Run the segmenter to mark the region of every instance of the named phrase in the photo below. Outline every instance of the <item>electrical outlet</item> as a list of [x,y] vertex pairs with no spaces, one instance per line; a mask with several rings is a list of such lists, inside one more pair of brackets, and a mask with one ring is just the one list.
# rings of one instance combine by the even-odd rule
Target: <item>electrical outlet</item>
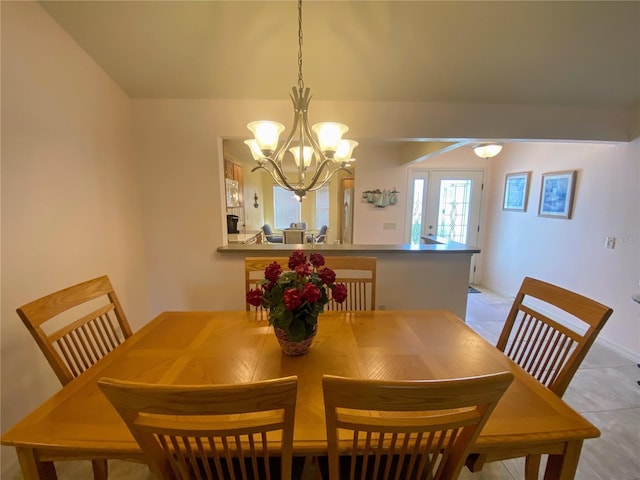
[[614,237],[606,237],[605,243],[605,247],[608,249],[613,249],[615,248],[616,238]]

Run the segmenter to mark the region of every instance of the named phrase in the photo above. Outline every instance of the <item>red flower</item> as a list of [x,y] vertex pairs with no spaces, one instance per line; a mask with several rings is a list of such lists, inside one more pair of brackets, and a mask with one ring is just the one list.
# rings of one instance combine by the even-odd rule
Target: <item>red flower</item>
[[257,288],[258,289],[251,289],[246,295],[246,300],[249,304],[254,306],[257,307],[261,305],[262,303],[263,297],[263,293],[261,289]]
[[318,275],[322,281],[324,285],[329,285],[335,282],[336,276],[335,272],[332,270],[328,268],[324,268],[318,272]]
[[321,299],[321,290],[312,283],[306,283],[303,289],[302,295],[305,300],[310,303],[313,303]]
[[294,310],[301,305],[303,300],[300,292],[295,288],[290,288],[285,290],[283,296],[283,300],[285,307],[289,310]]
[[312,267],[317,268],[325,265],[325,260],[323,255],[318,253],[314,253],[310,255],[310,263],[314,266]]
[[308,263],[304,263],[306,264],[297,265],[294,270],[299,278],[306,277],[304,276],[309,276],[312,272],[310,265]]
[[343,284],[335,284],[332,289],[332,295],[334,300],[338,303],[342,303],[347,297],[347,289],[345,285]]
[[274,262],[268,265],[265,270],[265,278],[271,282],[271,283],[275,283],[279,278],[282,272],[282,268],[278,262],[274,261]]
[[302,250],[296,250],[291,253],[288,263],[288,267],[292,270],[296,270],[294,269],[299,265],[306,264],[307,260],[306,256]]

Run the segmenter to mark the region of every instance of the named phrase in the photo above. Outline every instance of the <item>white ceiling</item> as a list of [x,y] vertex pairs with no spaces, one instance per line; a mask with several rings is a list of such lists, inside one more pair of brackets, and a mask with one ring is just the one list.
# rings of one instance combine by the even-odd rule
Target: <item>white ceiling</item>
[[[494,1],[303,1],[303,70],[305,85],[311,88],[314,100],[353,101],[379,101],[587,107],[622,109],[640,105],[640,1]],[[45,1],[39,3],[131,98],[190,98],[287,100],[298,79],[298,36],[297,3],[293,1],[184,1]],[[426,158],[470,143],[464,140],[416,144],[419,153],[407,155],[406,162]],[[242,144],[246,158],[239,160],[252,161]]]
[[[409,101],[621,107],[640,104],[640,2],[550,1],[545,2],[507,1],[492,2],[472,1],[305,1],[303,5],[304,58],[304,80],[317,100]],[[297,83],[297,4],[291,1],[44,1],[40,4],[132,98],[287,99],[290,88]]]

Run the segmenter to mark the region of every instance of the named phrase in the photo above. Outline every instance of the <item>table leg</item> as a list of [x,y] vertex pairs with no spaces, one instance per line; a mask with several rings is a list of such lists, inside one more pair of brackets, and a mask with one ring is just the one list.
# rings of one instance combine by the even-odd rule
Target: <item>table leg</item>
[[108,467],[107,460],[92,460],[93,472],[93,476],[94,480],[108,480]]
[[17,448],[16,449],[23,476],[24,480],[57,480],[57,474],[53,462],[48,461],[44,462],[39,462],[36,458],[35,450],[30,448]]
[[574,480],[576,472],[583,442],[582,440],[576,440],[574,441],[567,442],[564,455],[549,455],[548,457],[544,480]]

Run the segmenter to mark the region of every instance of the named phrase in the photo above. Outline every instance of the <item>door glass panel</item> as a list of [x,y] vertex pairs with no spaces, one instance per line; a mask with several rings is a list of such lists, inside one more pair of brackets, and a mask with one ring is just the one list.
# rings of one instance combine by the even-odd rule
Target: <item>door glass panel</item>
[[467,243],[467,240],[472,182],[469,180],[442,180],[440,186],[440,197],[437,227],[437,236],[444,237],[462,243]]
[[411,234],[410,243],[416,245],[421,243],[421,233],[422,229],[424,189],[425,181],[423,178],[415,178],[413,184],[413,197],[412,202],[411,225]]

